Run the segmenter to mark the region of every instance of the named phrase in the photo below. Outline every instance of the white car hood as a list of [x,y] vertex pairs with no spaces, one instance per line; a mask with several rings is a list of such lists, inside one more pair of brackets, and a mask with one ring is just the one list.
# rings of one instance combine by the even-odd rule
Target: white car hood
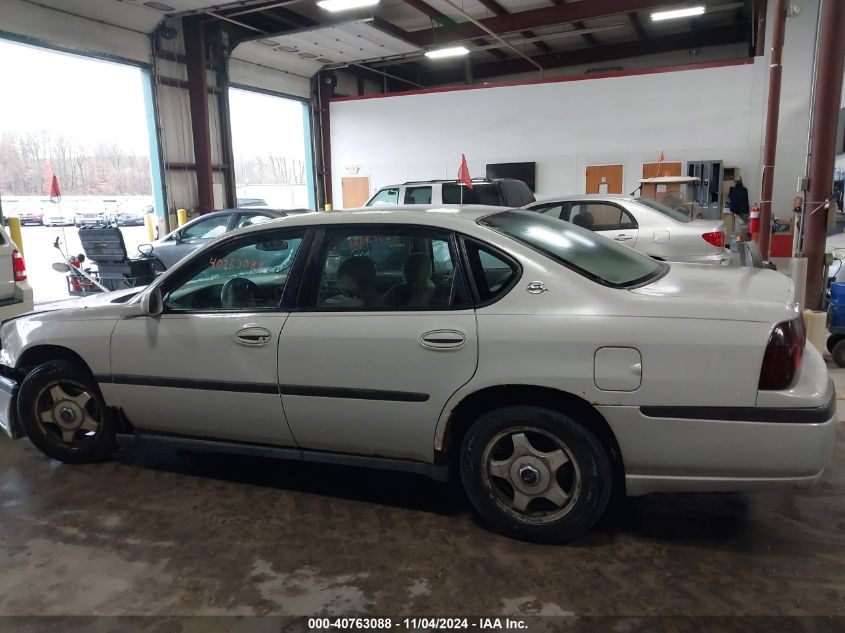
[[120,299],[127,299],[143,291],[145,287],[135,287],[108,292],[96,293],[89,296],[71,299],[54,301],[36,305],[33,311],[24,314],[17,318],[33,316],[44,313],[61,311],[62,312],[88,310],[102,308],[109,308],[125,304],[125,301],[116,301]]
[[778,272],[766,269],[745,268],[716,268],[706,265],[672,263],[668,273],[655,282],[629,291],[645,299],[656,300],[661,310],[665,310],[673,316],[689,318],[709,318],[776,323],[796,317],[798,313],[792,280]]

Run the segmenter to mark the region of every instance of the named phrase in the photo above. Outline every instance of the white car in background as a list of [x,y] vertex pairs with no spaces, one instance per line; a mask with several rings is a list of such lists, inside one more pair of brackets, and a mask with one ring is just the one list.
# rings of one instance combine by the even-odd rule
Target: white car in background
[[26,266],[22,256],[6,231],[0,226],[0,322],[16,317],[33,309],[33,292],[27,280]]
[[481,516],[498,530],[520,538],[557,542],[579,537],[600,518],[614,489],[629,496],[662,491],[728,491],[815,483],[836,444],[835,393],[820,353],[805,343],[804,325],[790,279],[774,271],[748,268],[709,269],[659,262],[574,225],[536,213],[476,206],[461,209],[398,207],[287,217],[233,231],[195,251],[144,289],[131,289],[64,304],[7,322],[0,329],[0,425],[13,437],[25,435],[50,458],[77,463],[106,459],[115,451],[118,435],[185,448],[345,464],[419,473],[442,479],[458,472],[469,498]]
[[44,226],[66,226],[73,225],[75,213],[71,210],[61,208],[61,206],[57,204],[50,204],[49,206],[45,206],[44,209],[43,222]]
[[688,214],[647,198],[621,195],[593,195],[587,194],[552,199],[530,204],[526,208],[548,216],[561,219],[594,231],[658,260],[719,265],[731,256],[726,249],[726,228],[722,220],[691,220]]

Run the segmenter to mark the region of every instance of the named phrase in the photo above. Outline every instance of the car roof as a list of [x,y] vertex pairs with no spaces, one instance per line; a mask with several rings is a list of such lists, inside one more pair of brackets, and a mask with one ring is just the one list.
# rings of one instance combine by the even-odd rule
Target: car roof
[[282,226],[314,226],[338,224],[421,224],[448,229],[459,230],[486,216],[513,208],[476,205],[400,205],[385,207],[370,207],[292,215],[234,231],[240,234]]
[[578,195],[572,195],[544,198],[525,206],[534,206],[539,204],[559,202],[579,200],[614,201],[625,200],[630,201],[634,201],[638,198],[632,195],[620,194],[582,194]]
[[[433,179],[431,180],[407,181],[403,183],[398,183],[380,187],[378,191],[402,186],[413,185],[428,185],[449,183],[454,184],[460,181],[456,179]],[[493,179],[483,178],[472,178],[471,181],[474,184],[481,184],[517,180],[510,178],[497,178]]]

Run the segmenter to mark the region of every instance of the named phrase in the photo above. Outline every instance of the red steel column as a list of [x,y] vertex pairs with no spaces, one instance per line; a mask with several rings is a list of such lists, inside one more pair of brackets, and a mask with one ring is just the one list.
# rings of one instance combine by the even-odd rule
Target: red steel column
[[213,181],[208,98],[207,53],[201,17],[184,17],[183,25],[188,86],[198,199],[198,209],[201,213],[213,210],[214,206],[213,193]]
[[825,290],[823,275],[827,214],[824,209],[813,212],[829,198],[832,190],[837,122],[845,60],[845,0],[823,0],[819,39],[815,102],[812,114],[812,137],[810,150],[809,179],[809,190],[805,199],[802,220],[805,224],[803,249],[808,261],[807,267],[806,306],[811,309],[821,309]]
[[764,260],[768,262],[769,256],[771,233],[773,180],[775,163],[781,92],[782,62],[786,16],[786,0],[776,0],[774,13],[766,126],[765,133],[760,213],[760,229],[757,239],[758,246]]

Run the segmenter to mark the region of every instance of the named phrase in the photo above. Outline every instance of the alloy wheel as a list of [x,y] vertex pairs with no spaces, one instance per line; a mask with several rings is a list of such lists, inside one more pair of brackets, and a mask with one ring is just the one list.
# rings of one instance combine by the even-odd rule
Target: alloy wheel
[[72,447],[80,445],[95,435],[101,426],[102,415],[96,399],[82,384],[69,380],[61,380],[49,384],[42,388],[36,400],[36,419],[43,432],[66,445]]
[[485,488],[491,493],[502,508],[522,521],[539,524],[555,521],[568,513],[577,502],[581,486],[581,475],[578,463],[569,447],[553,434],[536,427],[525,426],[508,429],[494,436],[485,447],[482,459],[482,477]]

